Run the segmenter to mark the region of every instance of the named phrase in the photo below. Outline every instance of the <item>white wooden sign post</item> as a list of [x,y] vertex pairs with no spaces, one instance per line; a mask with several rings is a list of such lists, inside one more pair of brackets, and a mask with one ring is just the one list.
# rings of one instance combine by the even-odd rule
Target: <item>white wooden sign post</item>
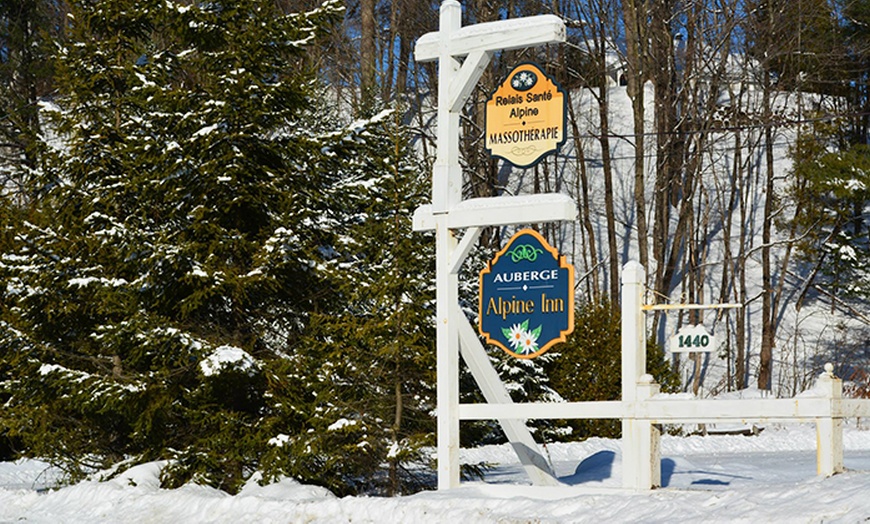
[[[461,27],[461,7],[457,0],[442,1],[439,31],[426,34],[418,40],[415,51],[417,61],[439,61],[437,156],[433,167],[432,202],[414,211],[414,229],[436,231],[436,266],[438,486],[441,490],[459,486],[459,420],[498,420],[534,485],[559,484],[524,423],[529,419],[622,419],[623,487],[642,491],[661,484],[659,424],[685,422],[718,422],[730,420],[787,421],[814,421],[818,429],[818,474],[831,475],[843,470],[842,420],[846,417],[870,417],[870,399],[842,399],[842,382],[834,376],[830,364],[819,379],[816,395],[792,399],[730,400],[673,399],[658,395],[658,386],[646,371],[645,311],[659,309],[696,309],[712,307],[701,305],[643,305],[645,269],[636,262],[625,264],[622,277],[622,398],[618,401],[513,404],[474,329],[459,308],[458,275],[462,264],[479,236],[482,227],[573,220],[577,212],[570,196],[556,194],[462,200],[462,172],[459,161],[460,112],[494,52],[565,41],[565,26],[559,17],[547,15]],[[484,404],[459,404],[459,351],[487,400]]]
[[[475,332],[461,311],[458,302],[458,274],[462,263],[479,236],[481,227],[575,219],[574,200],[564,195],[539,195],[523,197],[503,197],[463,200],[461,192],[463,183],[459,152],[460,116],[463,107],[494,52],[565,41],[565,25],[557,16],[548,15],[493,22],[461,27],[461,6],[457,0],[444,0],[441,6],[439,31],[421,36],[415,47],[416,61],[439,61],[437,135],[437,154],[432,177],[432,204],[419,207],[414,216],[414,230],[436,230],[436,264],[438,488],[443,489],[457,487],[460,480],[459,457],[459,357],[460,352],[488,402],[500,404],[511,403],[510,396],[492,366]],[[536,485],[554,485],[558,483],[522,420],[502,419],[501,424],[531,479]],[[464,236],[457,240],[456,233],[465,228]]]

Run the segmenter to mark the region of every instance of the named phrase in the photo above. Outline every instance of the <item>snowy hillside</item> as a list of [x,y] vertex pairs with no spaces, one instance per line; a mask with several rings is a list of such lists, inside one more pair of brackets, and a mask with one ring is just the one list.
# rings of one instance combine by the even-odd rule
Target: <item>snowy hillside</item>
[[[701,155],[698,186],[693,197],[696,219],[694,234],[701,252],[698,272],[703,295],[689,299],[690,278],[685,260],[677,273],[669,297],[648,293],[647,302],[743,303],[746,314],[745,384],[756,384],[762,329],[762,221],[765,196],[761,126],[728,127],[710,132],[705,143],[710,152]],[[809,387],[826,362],[834,362],[838,375],[848,380],[855,366],[864,363],[870,320],[860,309],[811,288],[808,278],[811,268],[799,262],[787,230],[773,228],[772,243],[773,286],[778,289],[773,363],[772,394],[787,398]],[[577,165],[581,160],[588,167],[588,192],[597,258],[591,261],[583,224],[579,220],[563,225],[558,248],[572,259],[580,279],[600,274],[606,290],[607,230],[603,160],[599,138],[600,116],[596,97],[586,89],[572,92],[581,139],[576,143],[569,139],[552,164],[550,190],[570,194],[581,208],[583,196]],[[639,259],[637,210],[635,204],[635,146],[631,102],[624,87],[612,86],[608,92],[610,137],[617,247],[620,264]],[[699,370],[699,395],[721,394],[734,385],[736,312],[707,310],[701,320],[709,332],[718,334],[721,344],[717,351],[703,355]],[[783,207],[778,214],[785,219],[795,214],[785,196],[793,180],[790,148],[794,146],[798,124],[791,123],[776,128],[772,135],[776,193]],[[650,235],[652,230],[656,152],[652,87],[648,86],[645,97],[648,134],[644,144],[647,221]],[[794,93],[775,94],[776,111],[786,122],[800,122],[800,107],[818,107],[826,102],[805,94],[800,101]],[[502,170],[507,195],[531,192],[536,184],[540,187],[539,172],[529,170]],[[689,320],[675,311],[661,315],[656,336],[664,342]],[[695,364],[683,356],[679,370],[685,388],[691,390]],[[740,102],[744,107],[757,104],[759,93],[748,86]],[[744,271],[746,290],[739,294],[732,274]],[[723,112],[739,102],[725,94],[720,102]],[[579,303],[589,300],[582,280],[577,284]],[[745,186],[735,188],[735,172],[742,170],[748,173],[739,183]],[[654,259],[646,269],[649,281],[657,269]],[[676,223],[676,207],[670,220]],[[745,257],[735,258],[742,248]]]

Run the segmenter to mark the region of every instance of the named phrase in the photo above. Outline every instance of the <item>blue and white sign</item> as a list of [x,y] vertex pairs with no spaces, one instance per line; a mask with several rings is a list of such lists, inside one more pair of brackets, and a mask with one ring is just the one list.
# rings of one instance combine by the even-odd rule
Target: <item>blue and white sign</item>
[[480,274],[479,329],[486,342],[500,347],[510,355],[520,358],[535,358],[557,343],[564,342],[574,328],[574,269],[537,231],[526,229],[516,233]]

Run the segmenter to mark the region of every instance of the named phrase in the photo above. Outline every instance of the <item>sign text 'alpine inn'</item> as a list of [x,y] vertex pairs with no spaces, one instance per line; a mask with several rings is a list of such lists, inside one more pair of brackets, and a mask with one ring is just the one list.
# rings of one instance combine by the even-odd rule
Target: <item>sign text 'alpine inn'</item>
[[538,356],[557,343],[564,341],[574,328],[574,269],[537,231],[525,229],[516,233],[480,274],[479,328],[487,343],[498,346],[513,356],[526,359]]
[[526,168],[533,166],[547,154],[557,150],[566,141],[565,126],[566,98],[560,86],[535,64],[526,63],[515,67],[498,87],[486,103],[485,134],[485,147],[492,156],[502,158],[517,167]]

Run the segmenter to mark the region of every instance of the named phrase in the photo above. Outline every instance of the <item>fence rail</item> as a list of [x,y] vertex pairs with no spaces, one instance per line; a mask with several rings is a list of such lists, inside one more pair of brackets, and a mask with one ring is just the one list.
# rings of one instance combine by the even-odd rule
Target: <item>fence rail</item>
[[646,420],[656,424],[679,423],[756,422],[814,422],[818,418],[849,418],[870,417],[870,400],[817,398],[722,400],[708,399],[681,399],[653,398],[647,401],[632,402],[612,401],[590,401],[586,402],[502,404],[460,404],[459,416],[463,420],[526,419],[617,419],[630,418]]

